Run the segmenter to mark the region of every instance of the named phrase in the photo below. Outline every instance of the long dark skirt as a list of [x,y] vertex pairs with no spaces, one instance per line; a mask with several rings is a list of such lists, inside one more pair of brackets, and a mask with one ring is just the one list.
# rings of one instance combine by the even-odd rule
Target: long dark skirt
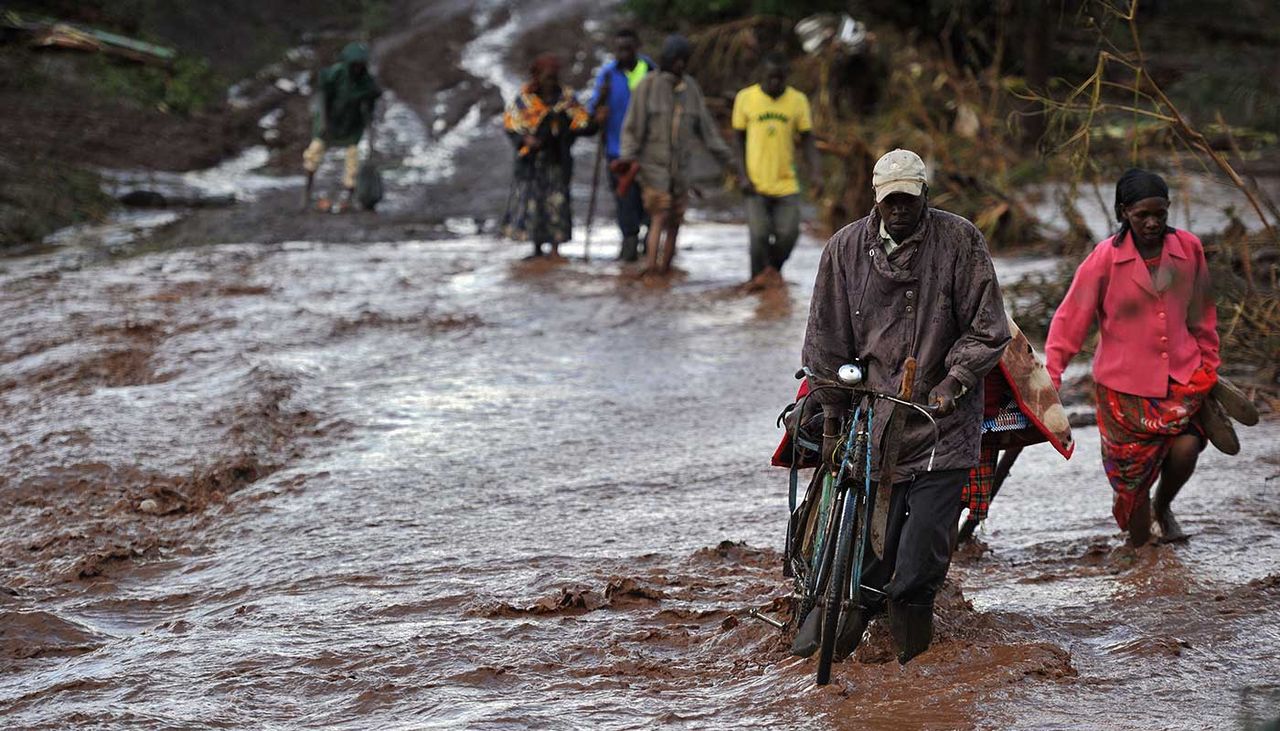
[[539,243],[562,243],[570,240],[572,225],[569,184],[570,180],[569,168],[556,159],[540,155],[529,165],[517,165],[513,189],[504,218],[506,236],[515,240]]

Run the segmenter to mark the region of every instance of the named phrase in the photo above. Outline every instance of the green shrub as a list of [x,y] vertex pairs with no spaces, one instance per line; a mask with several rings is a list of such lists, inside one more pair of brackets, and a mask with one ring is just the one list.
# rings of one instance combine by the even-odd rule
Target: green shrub
[[226,85],[210,68],[206,60],[189,56],[180,56],[167,68],[139,65],[99,55],[90,66],[89,78],[94,89],[105,96],[125,99],[147,107],[157,107],[182,115],[200,112],[217,105]]

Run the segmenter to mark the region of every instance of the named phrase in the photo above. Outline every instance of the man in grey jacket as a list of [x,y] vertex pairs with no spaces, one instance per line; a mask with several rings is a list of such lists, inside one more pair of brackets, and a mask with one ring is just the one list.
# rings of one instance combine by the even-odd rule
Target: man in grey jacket
[[736,172],[740,184],[747,180],[746,173],[718,132],[697,82],[686,73],[691,51],[690,42],[678,35],[667,37],[659,61],[661,73],[647,75],[634,90],[623,125],[619,169],[637,165],[644,207],[651,219],[646,245],[646,273],[664,274],[669,272],[676,252],[676,240],[687,206],[690,188],[690,165],[695,140],[700,140],[726,170]]
[[[963,485],[979,459],[984,375],[999,362],[1010,336],[999,287],[983,235],[972,223],[956,215],[928,207],[925,165],[913,151],[894,150],[877,161],[872,175],[876,204],[870,215],[843,228],[830,239],[822,255],[815,284],[803,351],[803,362],[819,375],[832,379],[839,365],[858,359],[866,362],[866,387],[883,393],[900,394],[909,357],[916,360],[909,398],[935,406],[940,435],[932,470],[927,466],[933,441],[928,421],[904,408],[903,427],[885,440],[892,409],[877,408],[871,436],[873,477],[889,495],[877,495],[877,510],[886,511],[882,557],[869,550],[862,583],[883,593],[883,599],[864,602],[841,630],[841,653],[852,653],[871,619],[888,608],[890,624],[903,664],[927,648],[931,640],[933,602],[949,568]],[[825,415],[823,453],[828,467],[839,462],[841,424],[850,408],[848,393],[832,390],[815,392]],[[813,652],[802,630],[793,649],[798,654]]]

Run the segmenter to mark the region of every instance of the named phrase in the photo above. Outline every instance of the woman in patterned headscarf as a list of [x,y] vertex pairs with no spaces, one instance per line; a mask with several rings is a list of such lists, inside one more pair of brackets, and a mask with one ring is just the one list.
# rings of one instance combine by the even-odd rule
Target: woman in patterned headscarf
[[534,257],[543,256],[543,244],[549,244],[551,257],[559,257],[559,245],[571,238],[570,184],[572,177],[571,145],[577,137],[593,135],[597,126],[570,89],[559,82],[560,62],[556,54],[544,53],[536,58],[530,69],[531,77],[504,113],[504,127],[517,151],[514,187],[504,221],[506,234],[514,239],[532,241]]
[[[1149,542],[1152,507],[1164,541],[1184,540],[1185,536],[1169,508],[1174,497],[1191,476],[1206,441],[1204,426],[1216,405],[1207,399],[1216,382],[1220,361],[1216,313],[1204,251],[1197,236],[1168,226],[1169,192],[1164,180],[1152,172],[1131,168],[1117,182],[1115,208],[1120,231],[1099,244],[1078,269],[1066,297],[1054,316],[1046,342],[1047,368],[1055,386],[1060,386],[1063,369],[1081,348],[1095,318],[1099,321],[1100,334],[1093,365],[1103,465],[1114,491],[1113,514],[1120,528],[1128,530],[1131,545],[1139,546]],[[1153,500],[1148,492],[1158,481]]]

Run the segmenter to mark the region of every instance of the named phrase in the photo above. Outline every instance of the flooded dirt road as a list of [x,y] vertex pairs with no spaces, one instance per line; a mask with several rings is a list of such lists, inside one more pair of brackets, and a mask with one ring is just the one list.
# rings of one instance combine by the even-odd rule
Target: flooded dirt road
[[940,610],[938,645],[905,669],[890,661],[883,627],[824,691],[812,687],[813,663],[788,657],[778,632],[743,615],[788,593],[778,566],[786,502],[784,472],[765,466],[777,436],[773,417],[790,400],[818,244],[805,240],[788,268],[789,292],[761,297],[734,293],[747,268],[742,228],[702,223],[691,228],[678,264],[688,272],[667,288],[646,288],[603,261],[547,267],[516,261],[523,248],[481,237],[355,245],[232,245],[168,252],[76,269],[41,256],[0,263],[0,493],[6,512],[0,535],[0,713],[6,728],[630,728],[663,725],[697,728],[1233,728],[1280,716],[1280,510],[1275,422],[1243,432],[1240,457],[1209,453],[1178,504],[1190,544],[1129,552],[1114,527],[1093,429],[1078,430],[1077,457],[1068,464],[1046,446],[1025,451],[980,540],[959,558]]
[[[959,555],[939,610],[937,646],[905,669],[892,662],[883,626],[823,691],[813,688],[813,663],[788,657],[785,637],[745,615],[752,606],[782,613],[786,473],[769,467],[777,412],[790,401],[819,243],[804,239],[788,267],[788,292],[746,296],[734,289],[748,274],[744,228],[703,222],[689,227],[671,287],[647,287],[618,271],[607,206],[598,214],[593,263],[524,264],[525,247],[472,232],[493,229],[509,190],[509,151],[496,117],[540,43],[564,48],[575,85],[584,84],[608,37],[601,8],[578,0],[530,0],[520,3],[422,3],[373,44],[379,74],[389,88],[380,147],[389,196],[378,215],[299,216],[296,180],[256,174],[265,150],[251,149],[181,184],[219,193],[227,172],[241,203],[224,209],[138,214],[52,242],[54,253],[0,261],[0,714],[3,728],[742,728],[1243,728],[1280,716],[1279,423],[1243,431],[1240,457],[1209,453],[1178,503],[1189,545],[1128,551],[1113,524],[1094,429],[1077,430],[1077,457],[1068,464],[1046,446],[1025,451],[977,543]],[[593,145],[580,144],[574,198],[588,200]],[[1050,259],[1001,260],[1004,278],[1052,268]],[[337,161],[330,158],[320,176],[333,186]]]

